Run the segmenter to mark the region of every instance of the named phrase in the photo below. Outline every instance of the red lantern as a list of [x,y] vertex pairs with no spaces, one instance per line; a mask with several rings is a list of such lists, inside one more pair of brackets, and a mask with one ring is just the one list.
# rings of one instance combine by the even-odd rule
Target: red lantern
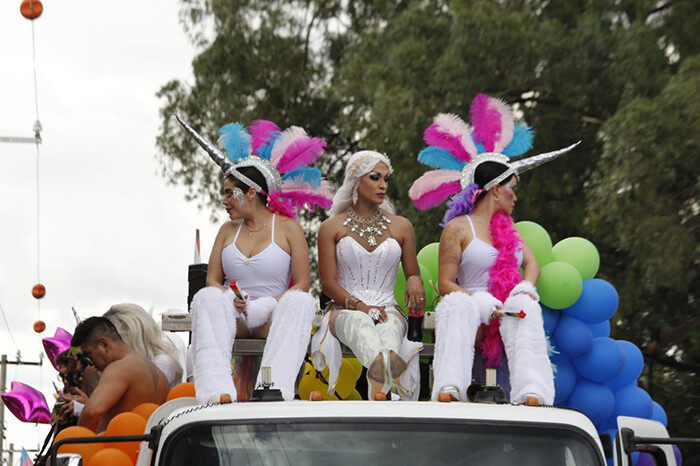
[[43,10],[43,6],[40,0],[23,0],[20,7],[20,11],[22,16],[28,19],[33,20],[37,18],[42,14]]
[[32,290],[32,294],[35,299],[40,299],[44,297],[45,295],[46,290],[44,286],[40,283],[34,286]]
[[39,320],[33,324],[33,328],[36,333],[41,333],[45,330],[46,326],[46,325],[43,321]]

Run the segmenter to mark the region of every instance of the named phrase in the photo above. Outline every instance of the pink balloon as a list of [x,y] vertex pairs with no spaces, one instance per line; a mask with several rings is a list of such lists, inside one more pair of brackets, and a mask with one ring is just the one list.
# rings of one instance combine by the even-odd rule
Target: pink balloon
[[55,362],[56,356],[62,352],[70,348],[70,343],[72,335],[61,327],[57,327],[56,331],[53,337],[49,337],[42,339],[43,346],[50,362],[56,370],[60,370],[58,366]]
[[11,390],[1,395],[3,401],[9,410],[22,422],[29,422],[50,424],[51,420],[50,411],[46,401],[42,393],[30,386],[19,382],[13,381],[11,384]]

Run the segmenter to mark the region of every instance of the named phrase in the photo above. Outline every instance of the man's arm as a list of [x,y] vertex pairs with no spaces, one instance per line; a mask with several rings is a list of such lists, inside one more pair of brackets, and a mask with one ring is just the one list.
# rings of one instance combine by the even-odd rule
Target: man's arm
[[120,362],[113,362],[103,371],[99,382],[95,390],[88,399],[78,421],[78,425],[83,426],[95,431],[99,425],[102,418],[112,407],[116,405],[126,392],[128,388],[128,384],[126,380],[127,371],[120,370]]

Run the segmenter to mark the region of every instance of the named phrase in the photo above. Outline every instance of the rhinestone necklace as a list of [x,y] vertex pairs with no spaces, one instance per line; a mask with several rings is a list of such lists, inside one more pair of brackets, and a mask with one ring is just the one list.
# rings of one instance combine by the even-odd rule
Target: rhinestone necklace
[[348,226],[352,232],[356,232],[360,238],[365,239],[370,247],[375,247],[377,244],[377,236],[381,236],[384,230],[389,228],[385,225],[392,222],[381,211],[378,207],[377,210],[371,217],[367,218],[361,217],[350,206],[347,211],[347,216],[343,223],[343,226]]

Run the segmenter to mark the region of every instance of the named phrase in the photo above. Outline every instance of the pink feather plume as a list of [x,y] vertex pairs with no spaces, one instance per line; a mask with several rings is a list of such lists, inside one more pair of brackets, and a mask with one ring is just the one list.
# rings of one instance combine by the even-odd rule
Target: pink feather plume
[[514,123],[513,119],[512,112],[509,106],[499,99],[493,98],[483,94],[478,94],[473,100],[470,108],[470,112],[473,129],[473,137],[476,142],[482,142],[485,152],[500,152],[507,146],[513,136]]
[[422,210],[426,210],[437,206],[444,202],[448,197],[460,191],[461,187],[459,180],[462,172],[454,170],[434,170],[426,173],[416,180],[409,190],[409,196],[418,209]]
[[308,138],[307,134],[303,128],[296,126],[291,126],[282,132],[271,151],[271,162],[276,168],[278,163],[287,150],[294,142]]
[[268,197],[268,207],[272,212],[292,218],[296,218],[296,212],[292,204],[285,201],[285,199],[280,196],[280,192],[272,192]]
[[268,120],[253,120],[248,128],[251,135],[251,143],[253,152],[256,153],[260,146],[267,144],[268,140],[273,137],[274,133],[281,132],[280,128],[273,122]]
[[441,113],[436,116],[432,125],[427,128],[424,133],[424,140],[426,144],[439,147],[447,150],[456,158],[467,163],[477,152],[474,142],[472,140],[468,125],[458,116],[453,114]]
[[[326,142],[319,138],[312,137],[305,135],[293,141],[279,158],[276,164],[278,171],[285,172],[306,166],[317,160],[323,153],[326,146]],[[273,149],[273,158],[274,156],[274,147]]]

